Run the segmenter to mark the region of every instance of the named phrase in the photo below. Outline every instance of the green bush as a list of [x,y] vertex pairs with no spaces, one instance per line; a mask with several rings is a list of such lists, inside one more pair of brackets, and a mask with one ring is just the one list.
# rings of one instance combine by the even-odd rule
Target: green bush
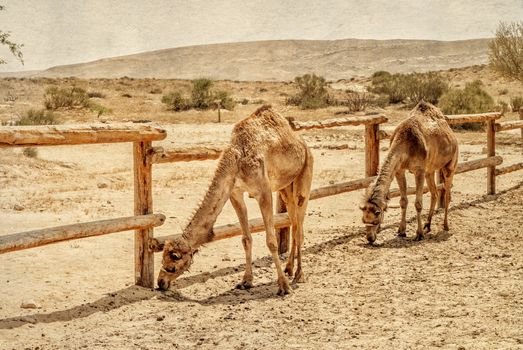
[[309,74],[308,74],[294,78],[297,85],[299,90],[297,94],[287,99],[287,104],[296,105],[303,109],[315,109],[325,107],[329,105],[330,101],[326,86],[327,86],[326,81],[323,77]]
[[55,110],[61,108],[69,109],[70,108],[85,108],[89,107],[89,98],[85,90],[81,88],[76,87],[66,88],[60,88],[55,86],[47,87],[44,97],[44,104],[47,110]]
[[182,111],[187,110],[191,108],[191,102],[183,97],[181,92],[179,91],[174,91],[162,97],[161,102],[167,105],[168,109],[174,111]]
[[347,92],[347,98],[344,104],[348,107],[349,111],[352,112],[364,111],[372,102],[372,98],[369,94],[365,93],[356,92],[348,90]]
[[220,106],[222,108],[229,110],[233,110],[235,106],[235,101],[232,99],[227,91],[220,90],[215,93],[214,92],[214,96],[213,100],[219,100]]
[[518,112],[523,105],[523,97],[521,96],[515,96],[517,97],[512,97],[510,101],[510,104],[513,112]]
[[43,109],[39,110],[30,109],[22,118],[15,122],[15,125],[21,125],[19,126],[28,125],[50,125],[59,124],[55,116],[52,112]]
[[169,110],[176,111],[181,111],[193,108],[203,110],[211,108],[218,108],[218,100],[221,107],[229,110],[233,110],[236,104],[227,91],[220,90],[215,92],[211,90],[213,83],[210,79],[204,78],[192,80],[191,99],[184,98],[182,92],[178,91],[175,91],[163,96],[161,102],[166,104]]
[[206,109],[210,108],[213,101],[213,95],[211,91],[211,86],[212,88],[213,83],[210,79],[204,78],[199,78],[201,79],[196,79],[192,81],[191,103],[193,108],[200,109]]
[[[440,99],[438,106],[444,114],[459,114],[480,113],[492,111],[496,109],[495,103],[492,97],[487,92],[482,89],[483,84],[480,80],[476,80],[470,83],[466,83],[464,89],[456,89],[458,88],[449,89]],[[457,127],[458,128],[476,130],[483,128],[483,125],[479,123],[467,123]]]
[[370,91],[380,95],[385,95],[389,97],[389,103],[398,103],[409,99],[412,104],[417,104],[421,99],[431,103],[436,104],[443,93],[448,90],[448,82],[436,72],[403,74],[398,73],[392,75],[385,71],[378,71],[373,74],[371,78],[371,86]]

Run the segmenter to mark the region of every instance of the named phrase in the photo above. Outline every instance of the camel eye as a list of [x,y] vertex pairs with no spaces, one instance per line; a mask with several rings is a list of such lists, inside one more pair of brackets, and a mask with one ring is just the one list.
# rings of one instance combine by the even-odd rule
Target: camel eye
[[373,213],[377,216],[379,216],[381,213],[381,211],[379,210],[377,210]]
[[181,258],[181,254],[177,252],[171,251],[170,254],[171,259],[176,260],[180,260]]

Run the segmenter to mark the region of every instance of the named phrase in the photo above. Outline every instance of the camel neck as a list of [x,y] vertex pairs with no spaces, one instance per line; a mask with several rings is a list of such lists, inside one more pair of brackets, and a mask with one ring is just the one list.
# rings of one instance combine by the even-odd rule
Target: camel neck
[[388,194],[391,184],[400,165],[402,160],[402,154],[394,144],[393,144],[385,160],[382,165],[378,175],[370,190],[368,200],[374,203],[383,209],[385,206],[388,199]]
[[203,244],[207,243],[212,240],[214,223],[230,196],[231,191],[233,187],[238,169],[236,156],[231,149],[227,149],[223,153],[220,159],[212,181],[203,199],[185,228],[182,236],[194,251]]

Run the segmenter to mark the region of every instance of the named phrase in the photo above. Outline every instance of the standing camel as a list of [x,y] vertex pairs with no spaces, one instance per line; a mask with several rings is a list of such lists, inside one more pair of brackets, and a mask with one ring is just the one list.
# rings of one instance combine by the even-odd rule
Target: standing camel
[[[440,195],[444,197],[444,229],[448,231],[448,210],[451,197],[450,191],[458,160],[458,145],[457,140],[441,111],[431,104],[421,100],[411,112],[409,118],[400,123],[393,133],[389,152],[374,183],[368,189],[363,203],[360,208],[363,213],[362,219],[366,226],[366,237],[369,242],[373,243],[380,228],[389,199],[388,194],[393,177],[397,180],[401,195],[400,204],[402,215],[398,231],[400,237],[406,237],[407,184],[404,171],[408,170],[415,175],[416,193],[415,206],[417,213],[417,225],[416,240],[422,240],[425,232],[429,232],[432,218],[438,196],[438,189],[435,183],[435,171],[441,171],[444,184]],[[421,216],[424,181],[426,179],[431,195],[430,207],[427,222],[422,226]]]
[[187,270],[193,259],[193,255],[201,245],[210,242],[213,237],[213,226],[225,203],[229,198],[238,217],[242,230],[242,242],[246,257],[246,267],[242,282],[236,286],[241,289],[252,288],[252,238],[249,229],[246,206],[243,198],[245,192],[257,200],[263,218],[266,234],[266,242],[275,264],[278,277],[278,295],[288,294],[292,290],[280,264],[277,240],[274,230],[272,192],[278,191],[286,204],[292,227],[292,244],[285,271],[291,277],[293,273],[295,256],[297,260],[297,268],[294,275],[294,282],[305,282],[302,268],[303,222],[307,207],[312,179],[313,157],[305,143],[292,129],[287,121],[268,106],[263,106],[247,118],[237,123],[233,129],[230,144],[224,151],[219,161],[215,174],[204,198],[179,239],[164,242],[162,268],[158,277],[158,285],[160,289],[168,289],[171,282]]

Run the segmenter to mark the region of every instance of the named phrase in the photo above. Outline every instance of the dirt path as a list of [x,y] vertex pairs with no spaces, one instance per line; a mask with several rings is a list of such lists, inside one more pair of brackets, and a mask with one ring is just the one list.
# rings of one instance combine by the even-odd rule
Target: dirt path
[[[183,276],[169,292],[163,293],[132,286],[133,242],[131,233],[115,234],[0,255],[0,349],[56,349],[71,348],[106,349],[218,348],[222,349],[361,348],[523,349],[523,184],[520,171],[499,179],[499,196],[485,196],[485,170],[457,175],[450,218],[451,230],[448,234],[441,229],[442,213],[434,218],[434,231],[426,241],[413,242],[414,221],[409,222],[407,239],[396,239],[395,232],[400,213],[396,198],[385,218],[386,227],[374,248],[366,245],[357,206],[362,193],[356,192],[311,202],[306,222],[304,268],[308,283],[295,286],[293,294],[284,298],[276,297],[275,271],[267,254],[263,235],[257,234],[254,240],[254,288],[248,291],[235,290],[234,286],[242,277],[244,257],[239,237],[209,245],[197,255],[191,272]],[[40,159],[21,162],[17,153],[2,151],[0,168],[2,235],[33,228],[131,214],[132,190],[129,146],[101,145],[85,147],[40,149]],[[207,161],[172,165],[161,165],[155,168],[155,208],[168,216],[167,223],[155,232],[159,235],[179,232],[208,184],[215,162]],[[343,129],[339,131],[306,134],[307,141],[314,149],[316,160],[314,187],[361,177],[363,172],[360,134]],[[227,141],[229,126],[201,125],[175,128],[164,145],[187,144],[204,137],[203,142],[221,143]],[[462,159],[482,158],[484,135],[464,134],[459,136],[462,144]],[[518,135],[507,135],[498,150],[508,164],[521,160],[520,148],[514,145]],[[217,224],[236,221],[231,207],[227,205]],[[20,309],[20,302],[31,299],[40,305],[40,309]],[[327,144],[347,143],[350,151],[326,149]],[[254,202],[248,201],[250,217],[260,216]],[[408,217],[415,215],[410,203]],[[14,204],[20,204],[24,209],[14,210]]]

